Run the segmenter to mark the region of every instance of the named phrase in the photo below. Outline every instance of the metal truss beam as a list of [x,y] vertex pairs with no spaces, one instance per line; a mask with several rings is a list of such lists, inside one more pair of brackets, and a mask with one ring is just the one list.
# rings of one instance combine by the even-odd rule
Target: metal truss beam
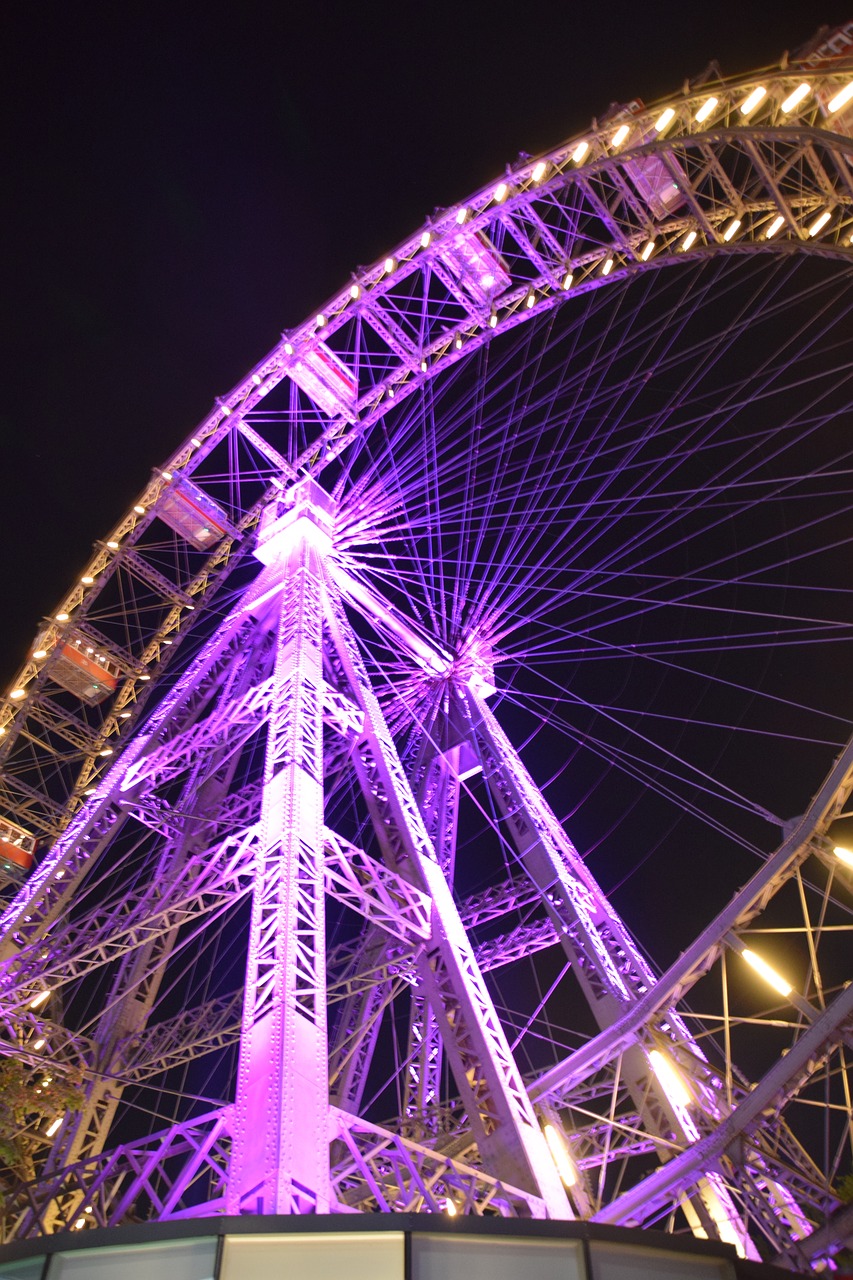
[[387,864],[404,872],[432,901],[431,947],[418,964],[418,976],[439,1019],[456,1082],[466,1104],[482,1154],[499,1173],[506,1169],[515,1185],[527,1183],[536,1194],[543,1196],[555,1216],[569,1215],[569,1209],[507,1043],[463,929],[446,880],[435,859],[435,855],[366,674],[351,628],[332,580],[327,582],[330,630],[350,683],[350,692],[365,714],[365,734],[357,746],[356,763]]
[[853,983],[845,988],[758,1084],[712,1132],[605,1207],[596,1214],[596,1221],[618,1223],[646,1221],[677,1196],[687,1191],[735,1146],[740,1135],[763,1120],[767,1109],[778,1111],[802,1086],[837,1043],[839,1031],[853,1023]]
[[444,1212],[449,1201],[457,1214],[546,1217],[546,1206],[542,1200],[436,1151],[333,1108],[331,1117],[335,1127],[335,1142],[346,1151],[333,1167],[332,1182],[337,1203],[342,1209],[367,1212]]
[[653,984],[648,993],[611,1026],[569,1058],[540,1077],[533,1090],[534,1097],[545,1099],[556,1089],[567,1089],[612,1058],[633,1041],[640,1028],[669,1005],[678,1001],[710,969],[724,949],[726,934],[737,934],[749,924],[815,848],[825,830],[841,811],[853,787],[853,741],[852,737],[839,756],[806,813],[796,821],[777,850],[667,971]]
[[32,984],[62,985],[120,957],[183,924],[195,922],[199,916],[228,906],[251,888],[259,829],[255,825],[241,833],[229,836],[215,846],[189,857],[170,880],[149,883],[100,906],[98,922],[69,920],[51,935],[51,951],[46,958],[38,941],[20,950],[6,965],[4,995],[12,1008],[16,997],[23,1005],[31,995]]
[[213,999],[128,1035],[117,1045],[117,1057],[126,1064],[122,1072],[125,1083],[138,1083],[203,1056],[212,1051],[239,1043],[244,994],[241,989],[226,996]]

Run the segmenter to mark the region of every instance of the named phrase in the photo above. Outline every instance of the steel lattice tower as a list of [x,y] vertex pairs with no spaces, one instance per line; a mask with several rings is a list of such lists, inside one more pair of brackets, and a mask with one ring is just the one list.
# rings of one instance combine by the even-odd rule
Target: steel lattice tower
[[[853,621],[836,587],[847,543],[846,447],[836,429],[853,403],[843,339],[851,312],[853,33],[845,27],[790,69],[689,91],[649,112],[637,104],[440,215],[278,344],[164,464],[43,628],[1,708],[6,867],[14,877],[35,834],[42,852],[5,910],[0,957],[4,1048],[32,1092],[21,1138],[28,1162],[6,1204],[6,1238],[145,1217],[414,1210],[582,1219],[695,1232],[804,1270],[841,1247],[851,1228],[839,1189],[850,1159],[853,987],[848,983],[852,856],[835,842],[853,781],[853,744],[839,745],[831,674],[810,709],[786,693],[782,653],[848,637]],[[631,778],[601,822],[642,854],[666,836],[662,809],[643,819],[650,791],[676,809],[682,847],[749,852],[742,878],[678,957],[656,969],[567,833],[595,806],[568,796],[550,757],[562,733],[579,793],[598,796],[590,759]],[[789,820],[784,754],[794,741],[809,801]],[[778,787],[772,801],[746,798],[757,741]],[[613,668],[654,678],[641,724]],[[700,750],[695,726],[748,736],[746,749]],[[802,946],[781,977],[765,958],[780,935]],[[745,991],[744,960],[774,989],[773,1003]],[[50,1111],[49,1072],[80,1091]],[[760,647],[776,662],[766,689],[749,664]],[[814,1143],[809,1106],[830,1118]],[[740,367],[746,345],[760,345],[747,374]]]

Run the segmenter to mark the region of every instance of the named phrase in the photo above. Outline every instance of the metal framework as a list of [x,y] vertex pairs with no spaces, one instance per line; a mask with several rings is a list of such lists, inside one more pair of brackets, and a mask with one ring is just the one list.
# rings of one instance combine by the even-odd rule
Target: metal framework
[[[635,102],[435,218],[275,346],[155,475],[43,627],[0,707],[0,811],[43,843],[35,871],[6,905],[0,942],[0,1038],[32,1093],[19,1136],[28,1165],[6,1196],[5,1238],[150,1216],[383,1210],[572,1217],[693,1232],[805,1271],[844,1248],[851,1226],[843,1189],[853,1150],[853,999],[849,968],[853,856],[835,848],[853,781],[853,756],[831,669],[809,708],[783,676],[764,691],[754,651],[821,664],[812,645],[853,639],[853,616],[838,577],[849,547],[848,451],[836,428],[853,405],[845,343],[853,233],[853,24],[783,69],[736,82],[706,81],[650,111]],[[731,868],[744,887],[708,909],[692,942],[660,969],[648,958],[665,909],[646,931],[604,891],[560,816],[573,809],[584,854],[610,839],[642,863],[670,819],[643,809],[650,791],[678,815],[674,838]],[[593,838],[582,794],[598,795],[589,760],[629,777]],[[750,734],[744,754],[694,749],[694,727]],[[51,1114],[39,1100],[49,1073],[81,1088],[83,1100]],[[631,706],[618,663],[658,687],[640,719]],[[777,837],[791,785],[781,750],[812,799]],[[746,798],[756,742],[775,785]],[[677,705],[694,682],[721,698],[720,711]],[[746,961],[777,991],[773,1006],[744,977]],[[553,772],[555,741],[574,761],[566,779]],[[767,941],[791,982],[761,959]]]

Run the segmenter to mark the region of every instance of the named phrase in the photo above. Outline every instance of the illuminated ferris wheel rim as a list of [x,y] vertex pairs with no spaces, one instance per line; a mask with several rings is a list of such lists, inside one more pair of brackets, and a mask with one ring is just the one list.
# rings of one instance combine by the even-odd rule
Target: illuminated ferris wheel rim
[[[828,127],[853,104],[852,74],[805,72],[733,79],[674,102],[671,96],[646,109],[635,102],[615,112],[609,123],[586,130],[541,157],[528,159],[454,207],[441,211],[373,265],[355,274],[352,281],[298,326],[283,333],[281,341],[227,394],[217,398],[214,409],[166,465],[171,470],[190,468],[212,447],[220,432],[258,407],[280,381],[295,372],[307,349],[320,341],[342,361],[347,353],[335,351],[334,339],[355,316],[384,328],[380,302],[405,278],[432,270],[446,277],[460,270],[458,249],[513,214],[592,177],[635,170],[638,161],[665,156],[678,159],[679,147],[786,140],[804,146],[831,138],[832,149],[853,164],[853,141]],[[568,301],[569,297],[621,281],[637,272],[711,256],[759,251],[783,254],[804,251],[845,261],[853,261],[853,181],[845,176],[843,201],[816,190],[804,192],[794,211],[793,202],[743,198],[709,211],[688,199],[679,216],[657,220],[647,208],[645,226],[638,225],[618,243],[604,244],[565,257],[561,263],[534,261],[540,272],[525,281],[514,276],[499,293],[492,280],[469,308],[469,317],[417,348],[394,350],[392,325],[384,334],[399,362],[354,400],[348,420],[342,415],[294,459],[285,459],[265,445],[291,483],[307,472],[316,476],[402,398],[503,332]],[[148,509],[160,490],[155,478],[140,500]],[[827,114],[822,126],[821,102]]]
[[[306,475],[316,477],[396,406],[498,336],[594,290],[651,270],[721,255],[807,253],[849,262],[853,254],[853,142],[839,131],[853,112],[853,67],[837,58],[830,69],[781,71],[727,80],[652,105],[631,103],[539,158],[525,159],[462,203],[438,213],[291,331],[225,396],[162,467],[94,555],[41,634],[40,643],[55,644],[63,628],[85,614],[87,596],[154,520],[172,481],[186,480],[230,432],[237,432],[268,461],[277,479],[227,532],[204,566],[176,597],[168,620],[121,672],[125,682],[118,704],[89,751],[89,776],[113,750],[105,744],[137,716],[174,650],[166,648],[225,573],[233,550],[256,525],[263,508]],[[284,457],[252,423],[266,396],[288,376],[329,423],[293,457]],[[9,749],[16,719],[39,676],[42,651],[36,646],[0,704],[0,754]],[[722,155],[735,152],[743,168],[741,185],[719,198]],[[374,361],[353,336],[358,325],[383,344],[382,358]],[[444,304],[430,316],[430,289],[437,281],[457,312],[449,322]],[[415,342],[402,322],[406,304],[421,317],[421,336]],[[786,173],[796,172],[796,191],[776,178],[783,161]],[[564,219],[568,206],[573,227],[552,225],[555,211]],[[87,777],[77,789],[74,805],[86,794]],[[351,368],[356,345],[360,349],[358,368]]]

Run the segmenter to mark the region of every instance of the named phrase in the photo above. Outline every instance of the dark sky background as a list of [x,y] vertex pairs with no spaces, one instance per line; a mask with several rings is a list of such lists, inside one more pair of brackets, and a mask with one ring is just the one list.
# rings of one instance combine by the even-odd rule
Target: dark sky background
[[535,154],[583,128],[613,100],[661,98],[716,59],[728,75],[771,64],[809,38],[819,23],[838,23],[852,16],[843,4],[785,11],[777,3],[725,6],[530,3],[323,3],[308,5],[18,5],[5,27],[3,74],[2,388],[0,422],[3,465],[0,668],[7,683],[45,614],[78,574],[93,540],[104,535],[160,463],[210,407],[277,339],[344,283],[356,266],[381,257],[434,210],[465,197],[524,151]]

